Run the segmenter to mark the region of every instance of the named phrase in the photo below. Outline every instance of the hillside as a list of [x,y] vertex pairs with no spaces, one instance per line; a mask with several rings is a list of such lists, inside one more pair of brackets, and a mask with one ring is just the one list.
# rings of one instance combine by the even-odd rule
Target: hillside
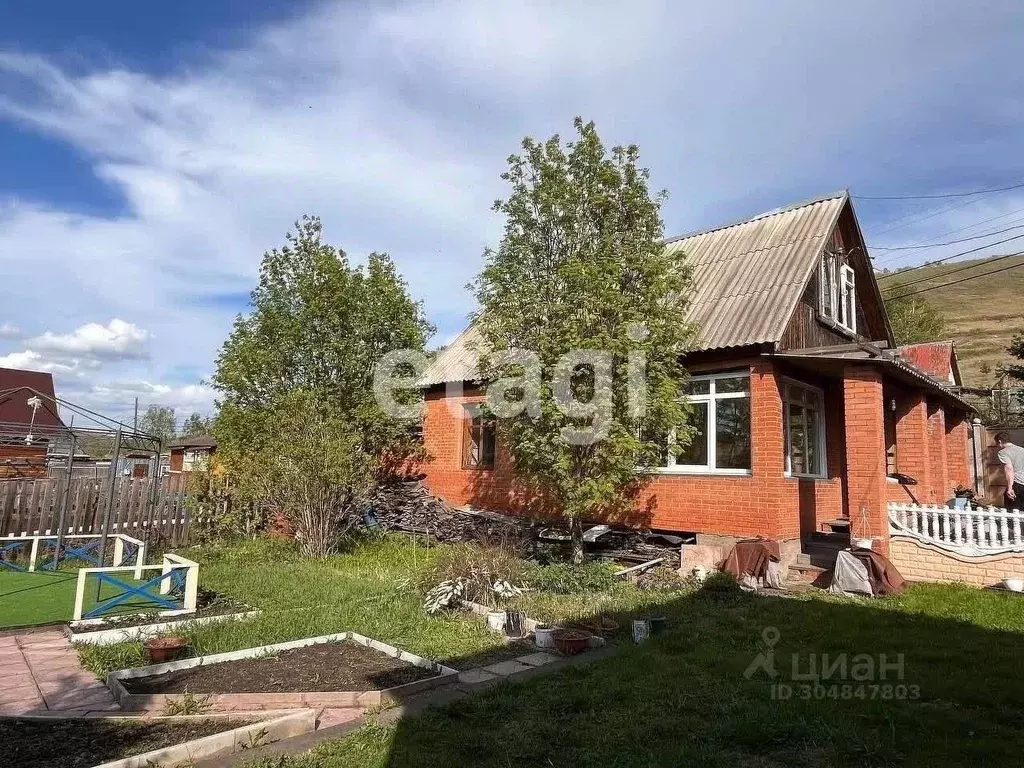
[[[974,279],[929,291],[921,296],[942,313],[947,325],[947,336],[955,341],[965,384],[971,386],[989,386],[996,376],[996,368],[1007,360],[1006,349],[1014,333],[1024,331],[1024,266],[998,274]],[[878,274],[879,283],[884,293],[887,284],[895,280],[911,281],[926,280],[907,288],[916,290],[973,276],[1009,266],[1024,265],[1024,256],[1018,255],[990,265],[995,257],[936,265],[902,273]],[[952,270],[962,270],[947,276]]]

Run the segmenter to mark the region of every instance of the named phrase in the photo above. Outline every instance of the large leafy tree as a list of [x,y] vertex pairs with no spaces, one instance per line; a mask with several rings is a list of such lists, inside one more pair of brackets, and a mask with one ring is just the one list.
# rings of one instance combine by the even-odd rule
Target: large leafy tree
[[199,412],[193,412],[188,417],[182,427],[180,434],[183,437],[195,437],[209,434],[212,424],[212,419],[204,418]]
[[1003,365],[1001,369],[1004,373],[1019,381],[1024,381],[1024,331],[1014,335],[1007,350],[1008,354],[1015,361]]
[[422,350],[433,330],[388,255],[372,253],[364,266],[352,266],[343,251],[323,242],[321,220],[305,216],[287,236],[287,243],[264,254],[259,284],[251,294],[252,313],[239,317],[218,358],[212,385],[220,393],[219,413],[214,426],[220,460],[237,480],[239,492],[271,504],[293,524],[307,554],[320,555],[335,550],[344,520],[364,498],[375,478],[394,462],[417,454],[419,446],[407,423],[386,413],[373,397],[374,367],[384,354],[399,349]]
[[[508,354],[528,350],[540,360],[539,395],[534,408],[499,420],[499,436],[514,460],[517,474],[547,503],[568,517],[575,562],[583,559],[581,520],[631,512],[647,476],[636,468],[655,465],[664,455],[666,435],[675,434],[677,447],[687,442],[686,407],[682,395],[685,373],[679,361],[691,343],[692,329],[685,321],[690,273],[684,260],[665,255],[660,207],[664,193],[653,195],[648,190],[649,172],[639,166],[637,146],[605,148],[594,126],[577,118],[575,141],[563,145],[558,135],[544,142],[524,139],[521,154],[510,156],[503,178],[510,187],[508,197],[495,203],[495,210],[505,216],[505,233],[498,249],[485,251],[485,265],[474,286],[480,308],[476,318],[483,338],[481,372],[490,381],[524,377],[526,367]],[[578,348],[606,352],[610,364],[599,374],[602,364],[573,366],[570,389],[575,398],[598,406],[593,414],[579,414],[561,406],[557,395],[559,361]],[[630,399],[630,355],[634,361],[645,360],[646,372],[637,399]],[[601,435],[595,440],[577,440],[577,432],[589,425]],[[600,387],[601,380],[610,371],[610,387]]]
[[175,412],[173,408],[159,405],[150,405],[139,419],[138,426],[139,431],[146,434],[159,437],[165,443],[173,439],[176,435]]
[[885,305],[897,345],[904,345],[939,340],[944,337],[946,329],[944,317],[922,296],[908,295],[914,291],[905,287],[899,281],[888,281],[883,285]]

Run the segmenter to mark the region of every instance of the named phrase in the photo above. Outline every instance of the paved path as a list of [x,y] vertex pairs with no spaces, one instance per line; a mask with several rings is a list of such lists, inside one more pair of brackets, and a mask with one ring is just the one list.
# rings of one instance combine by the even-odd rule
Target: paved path
[[42,714],[53,712],[114,711],[119,709],[110,692],[92,674],[81,668],[76,652],[61,631],[47,631],[30,634],[0,636],[0,677],[4,681],[0,688],[0,715]]

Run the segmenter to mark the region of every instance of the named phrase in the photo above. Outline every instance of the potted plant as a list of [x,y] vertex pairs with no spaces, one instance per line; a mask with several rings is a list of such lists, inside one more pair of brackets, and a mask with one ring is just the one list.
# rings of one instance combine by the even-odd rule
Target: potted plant
[[147,639],[144,644],[145,653],[149,664],[158,664],[174,660],[181,656],[188,646],[188,642],[186,638],[179,636],[168,636]]
[[514,612],[518,634],[514,635],[510,634],[515,629],[509,625],[509,613],[502,605],[521,595],[523,590],[504,579],[496,579],[492,585],[491,592],[491,610],[487,616],[488,627],[498,631],[506,631],[510,636],[521,637],[525,622],[525,618],[522,612]]
[[558,629],[553,634],[553,639],[556,650],[565,655],[576,655],[586,650],[588,646],[590,636],[584,631],[572,629]]

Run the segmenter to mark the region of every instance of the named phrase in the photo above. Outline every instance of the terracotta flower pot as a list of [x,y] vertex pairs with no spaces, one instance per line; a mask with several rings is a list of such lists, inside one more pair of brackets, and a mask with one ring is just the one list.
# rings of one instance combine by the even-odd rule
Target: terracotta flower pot
[[589,641],[589,635],[583,631],[568,629],[563,629],[554,631],[553,636],[555,648],[561,653],[568,655],[575,655],[580,653],[587,649]]
[[180,656],[188,646],[188,642],[185,638],[178,636],[150,638],[144,642],[144,647],[149,664],[157,664],[175,660]]

